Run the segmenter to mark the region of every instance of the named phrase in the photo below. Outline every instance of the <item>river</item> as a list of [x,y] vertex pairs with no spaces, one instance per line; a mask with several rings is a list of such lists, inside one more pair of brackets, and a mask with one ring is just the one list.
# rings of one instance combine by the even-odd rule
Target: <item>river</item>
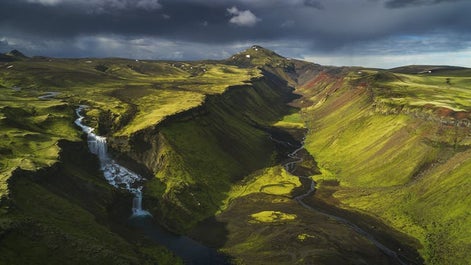
[[[310,186],[308,190],[304,193],[293,198],[301,205],[305,208],[323,215],[346,225],[359,234],[370,241],[372,243],[380,250],[388,256],[392,258],[400,264],[402,265],[406,265],[410,264],[406,261],[406,258],[397,254],[397,253],[375,239],[375,237],[350,221],[344,218],[323,212],[305,203],[303,199],[315,193],[316,189],[316,182],[312,178],[305,176],[298,176],[297,177],[309,180]],[[304,149],[305,136],[300,144],[302,145],[292,152],[287,155],[292,160],[284,164],[285,169],[293,175],[296,168],[297,164],[303,162],[303,157],[297,155],[299,152]],[[276,140],[276,142],[282,142],[284,141]],[[291,145],[287,142],[284,143]]]

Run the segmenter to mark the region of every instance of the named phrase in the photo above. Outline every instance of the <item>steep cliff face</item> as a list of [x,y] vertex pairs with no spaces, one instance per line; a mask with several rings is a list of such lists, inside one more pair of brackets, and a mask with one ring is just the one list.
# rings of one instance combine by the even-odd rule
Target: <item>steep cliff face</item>
[[274,141],[270,141],[269,126],[293,109],[286,104],[295,97],[292,93],[293,89],[288,86],[286,81],[274,75],[266,75],[265,77],[254,79],[246,85],[230,87],[221,95],[208,95],[200,106],[166,118],[156,126],[135,133],[128,139],[116,138],[110,142],[112,147],[121,151],[126,150],[124,156],[142,165],[152,174],[145,184],[145,207],[149,210],[168,227],[179,231],[189,228],[197,222],[215,213],[233,182],[254,171],[274,164],[278,159]]
[[308,103],[305,116],[311,129],[306,141],[307,150],[315,157],[323,174],[317,177],[319,184],[318,196],[331,203],[345,208],[358,210],[380,218],[393,227],[420,240],[421,252],[428,264],[466,264],[471,248],[469,239],[471,218],[466,208],[471,202],[467,186],[471,188],[471,181],[467,172],[471,165],[469,118],[470,107],[460,100],[467,85],[466,80],[454,87],[445,85],[446,76],[412,76],[365,69],[345,69],[339,72],[325,71],[306,81],[298,91],[304,95],[303,100]]

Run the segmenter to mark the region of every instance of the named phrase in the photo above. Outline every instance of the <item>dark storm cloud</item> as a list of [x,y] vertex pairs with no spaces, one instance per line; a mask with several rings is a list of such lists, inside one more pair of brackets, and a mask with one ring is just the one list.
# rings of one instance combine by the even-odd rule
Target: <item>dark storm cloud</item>
[[3,51],[12,50],[10,49],[11,47],[7,41],[5,40],[0,39],[0,52]]
[[304,0],[304,4],[307,6],[315,8],[320,10],[324,9],[324,5],[320,2],[315,0]]
[[[171,58],[197,58],[204,53],[214,57],[225,56],[245,45],[258,43],[287,52],[287,56],[301,56],[311,53],[347,53],[351,51],[360,52],[363,47],[370,53],[399,53],[403,50],[436,50],[441,49],[450,51],[469,48],[471,22],[468,14],[471,9],[471,1],[444,0],[237,0],[18,0],[0,0],[0,35],[1,47],[15,47],[35,52],[64,56],[91,55],[102,54],[108,56],[147,56],[151,54],[171,54]],[[190,51],[193,45],[195,52]]]
[[[189,3],[185,8],[173,4],[168,6],[164,12],[159,9],[118,9],[99,7],[90,8],[87,6],[78,6],[73,3],[65,2],[61,4],[49,6],[50,5],[30,4],[18,1],[6,0],[10,4],[3,2],[0,5],[0,27],[10,28],[22,32],[34,35],[56,37],[69,37],[84,34],[93,34],[106,33],[147,35],[170,34],[195,24],[200,18],[215,12],[221,13],[223,18],[225,8],[222,7],[218,9],[208,8]],[[169,21],[168,16],[172,17],[173,13],[176,19]],[[2,4],[8,8],[1,8]]]
[[415,6],[431,5],[446,2],[453,2],[462,1],[460,0],[388,0],[390,1],[386,1],[385,6],[389,8],[399,8]]
[[[319,1],[311,0],[302,1],[298,4],[283,4],[283,2],[257,1],[222,1],[214,3],[210,1],[159,1],[159,9],[149,9],[111,8],[124,1],[100,0],[104,4],[93,6],[87,5],[79,6],[78,1],[66,0],[41,0],[45,3],[59,3],[45,5],[28,3],[16,0],[5,0],[0,4],[7,8],[0,8],[0,27],[4,30],[12,29],[12,31],[22,32],[34,35],[54,37],[58,38],[94,34],[145,35],[206,42],[227,42],[256,39],[265,40],[284,38],[315,39],[317,43],[327,42],[325,46],[330,46],[351,40],[373,37],[401,31],[401,21],[394,22],[390,20],[404,20],[402,16],[386,16],[375,22],[374,15],[379,16],[385,10],[361,7],[356,4],[336,2],[328,3],[337,13],[320,14],[315,9],[324,8],[324,4]],[[260,21],[256,27],[248,28],[237,27],[228,22],[233,18],[227,13],[228,8],[235,8],[255,14]],[[431,16],[436,16],[432,21],[426,16],[417,14],[403,30],[408,31],[415,28],[422,29],[424,23],[434,27],[445,25],[440,20],[450,18],[431,11]],[[288,31],[280,31],[280,26],[286,21],[293,21],[293,27]],[[313,11],[304,9],[302,4],[314,7]],[[374,11],[378,14],[369,14]]]

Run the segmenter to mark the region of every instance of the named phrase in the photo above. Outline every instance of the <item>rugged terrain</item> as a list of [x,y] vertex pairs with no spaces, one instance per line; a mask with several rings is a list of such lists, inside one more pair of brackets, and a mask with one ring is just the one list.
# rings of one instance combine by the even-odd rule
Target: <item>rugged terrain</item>
[[[85,140],[74,123],[76,106],[87,104],[86,123],[96,128],[97,133],[106,137],[114,159],[144,176],[144,206],[153,216],[154,223],[174,232],[187,235],[224,253],[237,264],[467,264],[471,251],[470,183],[467,173],[469,168],[471,69],[437,66],[411,66],[387,70],[346,67],[328,67],[286,58],[257,45],[222,61],[173,62],[114,59],[61,59],[41,57],[28,58],[16,50],[0,56],[0,191],[1,195],[0,230],[0,264],[68,263],[125,264],[175,264],[182,261],[163,246],[157,244],[129,225],[132,196],[107,184],[100,171],[97,159],[87,151]],[[311,179],[316,182],[315,193],[311,188]]]

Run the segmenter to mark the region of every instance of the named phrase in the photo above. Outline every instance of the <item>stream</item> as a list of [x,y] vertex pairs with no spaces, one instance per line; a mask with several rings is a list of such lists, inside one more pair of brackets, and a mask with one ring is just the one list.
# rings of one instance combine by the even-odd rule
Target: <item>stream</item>
[[45,92],[45,94],[38,97],[38,99],[44,100],[48,100],[52,99],[58,95],[59,95],[59,92]]
[[[348,220],[344,218],[326,213],[315,208],[303,202],[303,199],[313,194],[316,190],[316,182],[312,178],[305,176],[297,176],[297,177],[309,180],[310,184],[310,188],[304,193],[295,197],[294,200],[296,200],[299,204],[305,208],[323,215],[346,225],[359,234],[367,239],[372,243],[380,250],[388,256],[392,258],[400,264],[403,265],[408,265],[404,257],[400,256],[396,252],[392,250],[375,239],[373,235],[367,232],[353,223]],[[297,156],[299,152],[304,149],[305,136],[301,142],[301,146],[292,152],[287,155],[292,161],[287,162],[283,165],[288,172],[295,176],[294,172],[296,168],[297,164],[303,162],[304,160],[301,156]],[[278,143],[283,141],[277,140]],[[284,143],[291,145],[287,142]]]
[[77,119],[75,120],[75,124],[80,127],[87,136],[89,150],[99,158],[101,171],[109,184],[117,188],[126,190],[134,195],[132,206],[132,214],[127,222],[153,241],[166,247],[184,260],[185,264],[190,265],[230,265],[227,257],[219,253],[214,249],[205,246],[188,237],[177,235],[168,231],[163,227],[158,225],[154,222],[151,214],[142,208],[142,185],[140,185],[143,179],[140,175],[118,164],[107,152],[107,146],[106,137],[100,136],[94,133],[94,128],[84,125],[82,112],[88,107],[84,105],[80,105],[76,110]]

